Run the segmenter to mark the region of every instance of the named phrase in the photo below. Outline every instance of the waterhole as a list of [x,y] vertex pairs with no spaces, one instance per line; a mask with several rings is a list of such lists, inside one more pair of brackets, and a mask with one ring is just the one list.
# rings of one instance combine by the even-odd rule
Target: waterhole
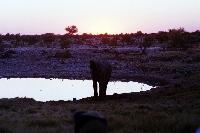
[[[92,80],[80,80],[58,79],[54,79],[32,78],[26,78],[22,79],[15,78],[11,79],[0,79],[0,98],[13,98],[17,97],[24,98],[24,97],[28,98],[32,98],[38,101],[50,101],[67,100],[71,100],[74,98],[79,99],[93,96],[93,89]],[[112,95],[115,93],[119,94],[124,93],[137,92],[150,90],[153,87],[146,84],[135,82],[129,81],[131,82],[114,81],[116,82],[109,82],[107,89],[107,95]]]

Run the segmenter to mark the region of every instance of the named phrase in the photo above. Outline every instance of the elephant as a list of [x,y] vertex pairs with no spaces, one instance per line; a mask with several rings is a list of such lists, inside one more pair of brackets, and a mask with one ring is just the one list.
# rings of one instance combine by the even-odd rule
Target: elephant
[[94,97],[96,100],[98,96],[97,87],[97,81],[99,84],[99,97],[101,98],[106,96],[107,85],[110,79],[112,71],[112,67],[108,62],[104,61],[97,61],[91,60],[90,63],[90,68],[91,76],[93,81]]

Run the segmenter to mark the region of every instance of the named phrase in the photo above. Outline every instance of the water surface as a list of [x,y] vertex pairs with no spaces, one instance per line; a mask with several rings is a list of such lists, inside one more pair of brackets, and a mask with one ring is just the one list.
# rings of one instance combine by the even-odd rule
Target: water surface
[[[0,79],[0,98],[9,98],[22,97],[33,98],[38,101],[46,101],[55,100],[53,101],[62,100],[71,100],[74,98],[79,99],[92,96],[93,94],[92,81],[90,80],[75,80],[63,79],[65,80],[59,79],[53,79],[33,78],[26,78],[22,79],[15,78],[11,79]],[[137,92],[149,90],[153,87],[151,86],[136,82],[124,82],[119,81],[115,82],[109,82],[107,90],[107,95],[112,95],[115,93],[119,94],[124,93]]]

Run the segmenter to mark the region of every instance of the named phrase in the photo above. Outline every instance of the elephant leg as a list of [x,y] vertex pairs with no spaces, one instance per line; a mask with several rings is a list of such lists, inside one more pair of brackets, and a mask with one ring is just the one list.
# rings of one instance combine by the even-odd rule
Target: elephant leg
[[99,86],[99,91],[100,97],[102,97],[106,96],[107,83],[103,82],[101,82]]
[[97,99],[98,95],[97,88],[97,81],[93,80],[93,84],[94,94],[95,99]]
[[109,83],[105,83],[104,86],[103,92],[103,96],[106,96],[107,84]]

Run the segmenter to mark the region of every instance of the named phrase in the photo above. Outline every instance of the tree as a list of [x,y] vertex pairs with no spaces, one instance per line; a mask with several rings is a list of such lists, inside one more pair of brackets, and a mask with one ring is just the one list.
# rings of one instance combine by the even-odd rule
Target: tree
[[78,32],[78,28],[74,25],[70,26],[69,26],[64,29],[66,30],[68,35],[72,35]]
[[132,43],[131,36],[130,34],[126,34],[122,36],[122,40],[121,41],[126,44],[131,44]]
[[168,40],[168,33],[164,31],[159,31],[156,37],[156,39],[157,39],[159,43],[163,43],[168,42],[169,38]]
[[116,36],[112,36],[114,37],[110,40],[110,44],[115,46],[119,43],[118,42],[119,39],[117,35]]
[[21,41],[21,37],[20,33],[19,33],[15,35],[15,44],[18,45],[19,45],[20,41]]
[[49,47],[49,45],[53,43],[55,41],[55,37],[54,33],[46,33],[42,35],[42,39],[45,44]]
[[29,35],[31,36],[27,36],[27,40],[26,40],[30,46],[31,45],[36,44],[36,43],[40,41],[39,40],[37,36],[38,35]]
[[154,37],[150,34],[148,36],[147,34],[144,38],[143,43],[142,42],[140,46],[142,50],[142,54],[146,54],[146,49],[152,45],[154,41]]
[[0,33],[0,53],[4,51],[4,47],[2,43],[3,37]]
[[181,28],[177,29],[169,29],[169,33],[167,34],[169,34],[170,44],[172,48],[181,48],[186,50],[188,48],[187,41],[185,37],[185,33],[186,33],[184,29],[185,28]]
[[135,33],[136,38],[137,37],[140,37],[144,35],[142,32],[143,31],[137,31],[137,33]]
[[67,38],[62,38],[60,41],[60,45],[62,49],[64,49],[68,47],[71,43],[71,40]]
[[110,44],[110,40],[111,42],[110,38],[106,37],[103,37],[101,41],[102,44]]

